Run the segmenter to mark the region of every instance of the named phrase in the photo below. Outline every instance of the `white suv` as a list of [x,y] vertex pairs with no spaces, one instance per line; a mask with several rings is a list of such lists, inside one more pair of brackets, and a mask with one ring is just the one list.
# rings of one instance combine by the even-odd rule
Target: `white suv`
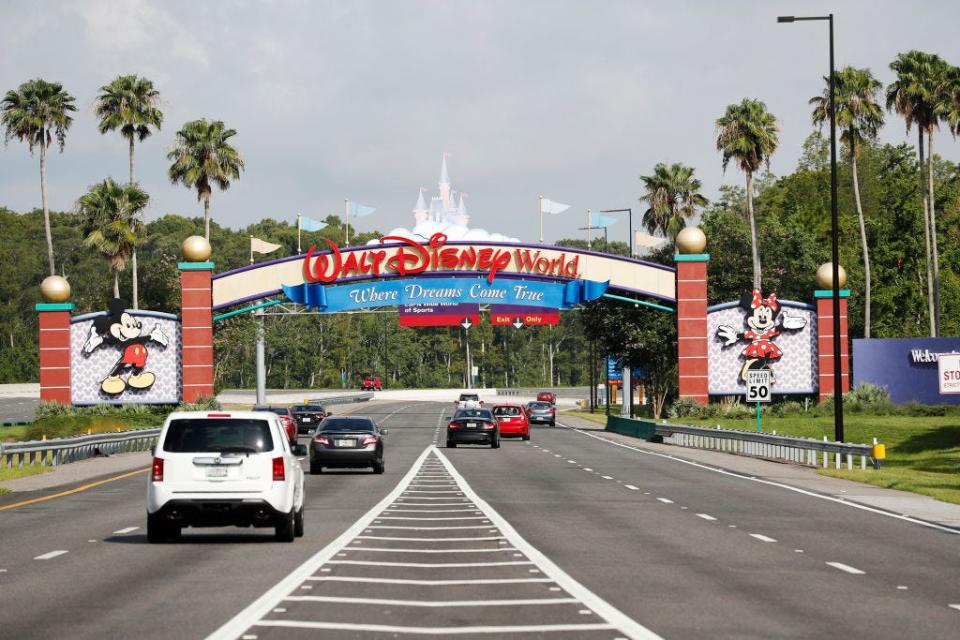
[[150,543],[178,538],[183,526],[204,527],[234,526],[275,527],[276,540],[289,542],[303,534],[304,473],[297,457],[307,454],[305,445],[290,445],[278,415],[266,412],[233,411],[229,412],[175,412],[168,416],[159,437],[147,491],[147,535]]

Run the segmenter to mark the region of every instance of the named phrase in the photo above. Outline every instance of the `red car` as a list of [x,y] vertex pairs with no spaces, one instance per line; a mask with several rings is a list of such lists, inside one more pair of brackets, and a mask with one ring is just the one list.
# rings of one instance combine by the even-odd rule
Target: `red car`
[[538,392],[536,400],[543,402],[548,402],[554,405],[556,404],[556,395],[552,392]]
[[499,428],[501,435],[518,435],[524,440],[530,440],[530,427],[527,415],[523,407],[518,404],[500,404],[493,407],[492,412],[499,424]]
[[278,414],[287,436],[291,444],[297,444],[298,432],[296,421],[290,408],[286,407],[270,406],[256,406],[251,410],[256,411],[268,411]]
[[363,377],[361,385],[362,390],[375,390],[379,391],[382,390],[382,382],[380,377],[376,375],[369,375]]

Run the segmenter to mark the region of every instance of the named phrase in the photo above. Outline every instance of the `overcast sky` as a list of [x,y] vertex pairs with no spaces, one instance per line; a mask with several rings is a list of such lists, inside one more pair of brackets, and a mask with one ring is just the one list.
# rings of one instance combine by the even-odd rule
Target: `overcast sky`
[[[764,100],[781,125],[780,144],[770,166],[778,176],[792,171],[811,125],[807,99],[821,90],[828,63],[826,23],[776,24],[777,14],[836,14],[836,63],[870,67],[885,84],[893,79],[888,66],[897,53],[919,47],[960,65],[960,1],[791,1],[672,2],[595,0],[561,1],[206,1],[91,0],[72,2],[7,1],[0,5],[0,90],[6,91],[35,76],[62,82],[81,108],[68,135],[65,153],[49,158],[48,173],[51,208],[68,210],[88,186],[108,176],[127,178],[127,143],[117,134],[99,135],[91,109],[98,89],[118,75],[134,73],[152,79],[163,98],[164,128],[137,148],[138,179],[152,197],[148,220],[169,213],[203,215],[193,193],[168,183],[166,154],[183,122],[200,117],[219,119],[239,132],[233,140],[248,168],[227,193],[214,192],[212,212],[218,223],[238,227],[265,217],[294,220],[297,212],[318,218],[342,212],[344,196],[378,209],[357,224],[364,230],[410,226],[418,187],[436,188],[442,151],[450,151],[449,168],[454,188],[467,192],[473,226],[534,241],[538,234],[538,194],[573,205],[567,213],[548,218],[547,240],[583,235],[586,209],[641,207],[639,175],[650,173],[657,161],[692,164],[710,199],[722,183],[742,184],[744,177],[732,167],[725,176],[715,146],[715,122],[728,104],[749,97]],[[12,142],[0,152],[0,204],[21,211],[40,205],[38,163],[21,143]],[[935,149],[951,160],[960,159],[960,144],[941,131]],[[907,140],[902,121],[890,115],[882,138],[893,143]],[[626,221],[610,227],[611,238],[627,239]]]

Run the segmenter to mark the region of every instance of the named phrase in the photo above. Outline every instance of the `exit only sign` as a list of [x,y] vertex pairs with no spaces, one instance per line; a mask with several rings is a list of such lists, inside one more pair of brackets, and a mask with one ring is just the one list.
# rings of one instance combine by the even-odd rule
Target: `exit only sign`
[[940,394],[960,394],[960,354],[952,353],[943,353],[938,355],[939,385],[939,390]]

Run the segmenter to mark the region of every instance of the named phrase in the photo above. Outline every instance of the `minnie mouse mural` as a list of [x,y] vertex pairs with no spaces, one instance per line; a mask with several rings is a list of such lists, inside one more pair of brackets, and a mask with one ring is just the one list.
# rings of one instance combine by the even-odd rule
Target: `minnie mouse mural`
[[780,347],[772,341],[784,331],[799,331],[806,326],[806,318],[780,314],[781,308],[775,293],[771,293],[767,298],[763,298],[760,290],[755,289],[751,292],[745,293],[740,300],[740,305],[746,312],[744,321],[748,329],[739,333],[729,325],[719,325],[715,336],[723,342],[724,349],[740,341],[749,343],[741,354],[745,360],[740,372],[740,380],[746,382],[748,369],[766,369],[771,371],[771,383],[774,377],[771,364],[781,358],[784,354]]

